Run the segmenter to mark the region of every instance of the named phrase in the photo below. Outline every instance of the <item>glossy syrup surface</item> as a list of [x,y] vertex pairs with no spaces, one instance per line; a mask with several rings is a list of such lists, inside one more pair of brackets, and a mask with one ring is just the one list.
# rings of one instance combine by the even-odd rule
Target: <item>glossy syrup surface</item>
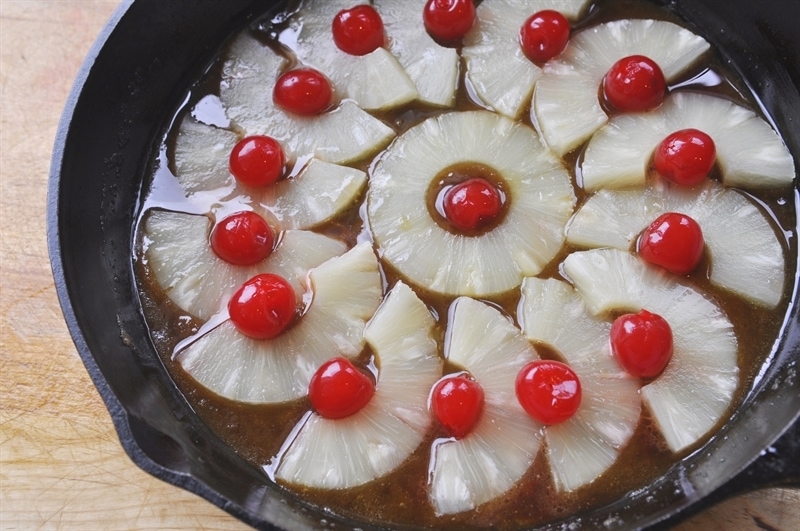
[[[504,496],[465,513],[437,517],[428,500],[427,486],[431,445],[448,435],[440,428],[433,428],[409,460],[396,470],[361,487],[337,491],[322,490],[283,485],[312,504],[342,516],[385,525],[405,525],[457,530],[489,527],[507,529],[536,526],[615,501],[628,492],[647,485],[709,439],[703,441],[677,456],[669,450],[646,407],[635,433],[615,464],[594,482],[571,493],[557,493],[544,453],[540,453],[521,481]],[[197,415],[227,444],[253,466],[263,471],[268,482],[281,446],[311,406],[306,398],[282,405],[249,405],[225,399],[198,385],[172,357],[178,343],[197,333],[204,323],[177,308],[158,286],[145,260],[139,259],[135,264],[142,305],[156,347],[167,370]],[[719,303],[735,327],[738,344],[741,382],[730,411],[744,398],[776,341],[785,316],[788,295],[775,310],[767,310],[712,286],[708,280],[711,261],[707,255],[688,279]],[[175,180],[170,162],[177,126],[165,136],[140,217],[135,256],[142,256],[143,222],[151,208],[206,214],[197,203],[189,204]],[[742,81],[735,78],[713,50],[708,60],[672,84],[719,94],[758,112]],[[774,221],[787,258],[787,290],[791,289],[797,251],[793,189],[789,188],[751,194]],[[178,124],[183,112],[192,112],[203,121],[227,128],[227,121],[216,97],[220,67],[219,60],[198,80],[173,124]],[[673,15],[641,0],[596,1],[578,23],[576,30],[619,18],[658,18],[680,23]],[[350,246],[368,237],[361,202],[317,231],[345,241]],[[442,111],[408,104],[392,112],[377,115],[399,133]],[[448,308],[454,299],[415,289],[437,318],[436,340],[443,345]],[[579,185],[582,147],[564,157],[564,164],[571,173],[579,207],[588,198]],[[515,320],[520,294],[510,293],[490,300]],[[464,83],[463,63],[456,110],[473,110],[481,107],[469,96],[470,90]],[[573,249],[566,245],[540,277],[563,279],[558,266]],[[268,42],[283,26],[266,23],[254,34]],[[388,288],[401,277],[389,264],[381,264]],[[217,217],[238,210],[235,200],[217,211]],[[437,212],[437,191],[428,191],[429,209]],[[541,358],[557,359],[555,352],[536,346]],[[369,365],[372,354],[366,350],[356,362]],[[355,164],[367,172],[372,159]],[[458,372],[460,368],[445,364],[445,372]],[[527,111],[521,122],[531,125]],[[719,171],[714,169],[710,178],[719,179]]]

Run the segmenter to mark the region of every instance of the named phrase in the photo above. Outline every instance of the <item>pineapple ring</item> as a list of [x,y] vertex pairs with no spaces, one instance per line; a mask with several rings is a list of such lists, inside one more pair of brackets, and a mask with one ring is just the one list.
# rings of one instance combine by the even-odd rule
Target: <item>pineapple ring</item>
[[439,107],[452,107],[455,103],[458,85],[460,59],[456,49],[441,46],[432,39],[425,29],[422,17],[423,9],[427,0],[374,0],[373,5],[383,19],[389,51],[395,56],[415,85],[419,95],[418,102]]
[[427,308],[408,286],[399,281],[388,294],[365,329],[365,338],[377,355],[380,368],[374,396],[362,410],[346,418],[333,420],[311,413],[293,437],[285,442],[275,476],[281,480],[314,488],[333,489],[349,488],[364,484],[388,473],[400,466],[420,445],[432,421],[427,409],[429,388],[441,377],[443,364],[432,336],[435,321]]
[[[449,113],[431,118],[410,129],[395,141],[378,161],[372,172],[368,194],[368,214],[370,227],[380,255],[410,281],[434,292],[450,295],[486,296],[508,291],[519,286],[523,277],[537,274],[550,262],[560,249],[564,240],[564,229],[576,202],[568,174],[560,162],[545,149],[532,129],[487,111]],[[488,232],[475,237],[451,233],[439,226],[430,214],[426,202],[427,189],[442,170],[461,162],[475,162],[493,168],[504,180],[510,195],[508,210],[504,220]]]
[[281,42],[294,51],[300,61],[317,69],[330,78],[339,97],[352,99],[361,108],[367,110],[388,110],[416,99],[418,95],[415,85],[395,57],[383,47],[363,56],[354,56],[340,50],[334,42],[331,27],[335,16],[339,11],[353,7],[353,0],[306,0],[299,11],[291,18],[290,27],[282,35]]
[[[688,189],[663,183],[645,190],[620,191],[600,190],[581,206],[571,221],[567,231],[567,242],[584,247],[612,247],[628,251],[637,237],[652,221],[665,212],[680,212],[692,217],[700,225],[712,259],[710,279],[712,283],[766,307],[776,307],[783,295],[785,280],[785,264],[783,248],[770,221],[753,202],[737,191],[725,188],[713,181],[708,180],[698,188]],[[753,278],[763,279],[754,283]]]
[[364,328],[367,320],[373,315],[381,300],[381,278],[376,257],[368,243],[362,243],[342,255],[331,259],[308,272],[313,297],[304,314],[295,324],[279,336],[269,340],[256,340],[240,334],[229,319],[176,353],[175,358],[199,384],[226,398],[246,403],[281,403],[305,396],[311,378],[322,363],[337,355],[351,357],[360,354],[364,344]]
[[273,101],[272,92],[276,81],[288,65],[288,61],[244,32],[232,41],[223,69],[220,90],[220,99],[231,122],[245,132],[245,136],[254,135],[267,135],[280,141],[288,160],[312,156],[328,162],[342,164],[362,159],[384,146],[395,136],[395,132],[381,121],[365,112],[352,101],[346,100],[333,110],[316,116],[306,117],[290,114],[278,108]]
[[478,97],[490,108],[503,115],[513,119],[519,118],[525,105],[530,102],[535,83],[542,74],[542,69],[527,58],[520,46],[520,28],[530,15],[546,9],[557,10],[570,19],[576,19],[588,4],[588,0],[486,0],[477,7],[477,22],[464,38],[463,56],[466,62],[467,78]]
[[307,271],[346,251],[346,246],[340,241],[310,232],[293,230],[284,232],[275,250],[264,260],[252,266],[237,266],[224,261],[215,254],[209,243],[209,236],[212,226],[211,220],[204,216],[157,210],[149,212],[144,225],[145,246],[144,251],[145,261],[158,284],[176,305],[193,316],[205,320],[223,310],[230,297],[242,283],[258,274],[269,273],[280,275],[289,281],[299,298],[305,291],[305,276]]
[[603,24],[582,31],[572,36],[566,49],[561,55],[544,66],[544,73],[536,83],[531,111],[531,121],[538,125],[545,143],[559,155],[563,155],[579,145],[607,122],[608,118],[598,98],[600,83],[613,64],[621,58],[632,55],[644,55],[655,61],[661,68],[667,81],[673,80],[709,49],[709,44],[702,38],[681,27],[665,21],[624,19]]
[[580,378],[583,394],[582,403],[575,416],[565,422],[544,428],[548,459],[557,491],[571,491],[594,480],[614,463],[636,429],[641,410],[641,399],[639,395],[639,382],[621,369],[612,355],[608,340],[611,323],[590,316],[578,294],[567,283],[552,279],[527,278],[523,283],[520,305],[520,323],[525,336],[530,340],[547,344],[558,351]]
[[200,123],[187,114],[181,124],[175,146],[175,174],[186,195],[198,209],[215,212],[221,210],[220,203],[230,199],[231,204],[224,208],[249,208],[266,218],[278,229],[310,229],[330,220],[354,204],[366,184],[366,173],[360,170],[312,158],[295,176],[280,180],[274,184],[256,189],[248,188],[237,184],[229,169],[228,161],[231,151],[239,136],[229,131]]
[[512,488],[531,466],[540,447],[541,425],[526,414],[516,397],[515,380],[520,369],[538,358],[536,351],[509,319],[489,305],[466,297],[459,297],[450,309],[451,319],[445,343],[445,356],[452,362],[466,369],[483,388],[485,400],[482,414],[472,431],[462,439],[441,439],[434,442],[431,451],[432,472],[429,477],[429,495],[437,515],[451,514],[469,510],[498,497]]
[[669,96],[661,107],[650,113],[620,115],[614,118],[594,135],[588,143],[582,164],[583,188],[590,191],[605,187],[619,188],[644,184],[648,164],[653,152],[663,139],[675,131],[691,128],[700,130],[712,137],[716,148],[716,155],[725,185],[749,188],[763,188],[790,185],[795,175],[793,158],[780,138],[767,122],[751,111],[722,98],[698,93],[676,92]]
[[665,274],[629,253],[615,249],[598,249],[570,254],[564,262],[564,270],[582,296],[589,311],[596,315],[618,309],[635,312],[643,308],[660,315],[670,324],[674,339],[674,353],[665,370],[657,379],[643,387],[641,393],[672,451],[681,452],[705,436],[723,417],[731,405],[739,380],[737,341],[733,326],[719,306],[691,287],[677,282],[674,276]]

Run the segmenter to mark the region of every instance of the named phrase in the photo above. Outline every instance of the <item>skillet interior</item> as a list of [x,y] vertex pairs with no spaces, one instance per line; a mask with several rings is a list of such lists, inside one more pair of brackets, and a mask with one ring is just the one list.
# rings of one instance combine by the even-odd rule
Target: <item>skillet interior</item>
[[[57,136],[51,173],[48,212],[49,245],[57,288],[68,325],[82,358],[110,410],[125,450],[140,467],[162,479],[197,493],[255,527],[319,528],[322,519],[331,524],[353,524],[305,506],[290,494],[265,483],[263,477],[232,452],[200,423],[173,385],[152,346],[139,308],[130,261],[132,220],[136,214],[141,186],[153,150],[196,74],[208,63],[225,37],[276,2],[246,0],[174,2],[139,0],[123,5],[88,57],[71,96]],[[703,500],[747,466],[795,420],[800,410],[800,379],[796,375],[800,346],[796,290],[785,333],[758,383],[725,429],[702,449],[674,467],[655,484],[608,507],[578,517],[582,523],[633,527],[683,517]],[[792,20],[786,9],[800,10],[795,2],[704,1],[660,2],[675,10],[718,48],[752,88],[798,160],[800,152],[800,63],[800,44]],[[798,435],[790,433],[782,443],[784,464],[797,462]],[[798,481],[796,469],[783,479]]]

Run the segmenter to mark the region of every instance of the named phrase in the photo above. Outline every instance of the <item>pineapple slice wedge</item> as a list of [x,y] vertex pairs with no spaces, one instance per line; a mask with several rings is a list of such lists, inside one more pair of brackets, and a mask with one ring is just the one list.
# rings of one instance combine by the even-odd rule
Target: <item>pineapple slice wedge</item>
[[[573,210],[575,198],[568,174],[560,162],[545,149],[532,129],[485,110],[449,113],[431,118],[407,131],[384,153],[372,170],[368,195],[368,218],[373,237],[382,257],[410,281],[434,292],[450,295],[486,296],[508,291],[519,286],[523,277],[538,274],[560,250],[564,239],[564,228]],[[507,214],[500,224],[485,234],[473,236],[452,233],[441,227],[430,214],[426,201],[426,195],[439,173],[456,163],[477,162],[494,169],[505,180],[510,200]]]
[[312,228],[330,220],[356,203],[364,190],[367,180],[366,173],[357,169],[325,162],[318,159],[312,159],[297,176],[277,182],[272,186],[265,187],[260,194],[255,196],[258,207],[267,211],[276,218],[280,227],[284,229],[305,229]]
[[[278,229],[310,229],[330,220],[354,204],[362,193],[366,183],[366,173],[357,169],[327,162],[313,158],[295,175],[266,187],[254,189],[239,185],[229,171],[228,162],[230,153],[238,138],[234,133],[197,122],[188,114],[182,121],[176,142],[175,155],[175,175],[185,194],[197,208],[208,212],[241,207],[251,209],[272,221]],[[219,203],[228,201],[233,204],[221,207]]]
[[746,188],[760,188],[788,186],[795,177],[794,162],[790,153],[778,135],[767,122],[751,111],[719,97],[699,93],[677,92],[670,95],[660,108],[650,113],[622,115],[615,117],[592,137],[587,146],[581,166],[584,190],[593,191],[600,188],[617,188],[642,184],[646,181],[647,166],[654,151],[665,137],[678,130],[692,128],[701,130],[713,138],[716,149],[716,156],[724,185]]
[[308,272],[312,298],[304,313],[293,326],[277,337],[267,340],[252,339],[240,333],[229,320],[201,336],[177,352],[175,358],[185,371],[199,383],[217,394],[235,401],[251,403],[281,403],[305,396],[310,379],[321,364],[337,355],[351,357],[360,353],[364,344],[364,327],[379,305],[381,297],[381,278],[376,257],[369,244],[363,242],[341,256],[333,258]]
[[346,418],[331,420],[311,412],[300,429],[284,445],[275,474],[277,479],[314,488],[343,489],[361,485],[387,474],[401,465],[419,446],[432,422],[426,405],[430,388],[442,375],[442,361],[438,354],[437,345],[432,337],[435,321],[427,308],[408,286],[399,281],[389,293],[365,329],[365,338],[377,356],[379,368],[375,393],[368,404],[360,411]]
[[230,297],[242,283],[258,274],[265,273],[279,274],[291,283],[299,299],[306,289],[305,278],[307,271],[346,251],[346,246],[340,241],[310,232],[292,230],[284,232],[276,248],[266,259],[252,266],[240,266],[231,264],[216,256],[209,243],[209,235],[212,228],[212,221],[204,216],[159,210],[153,210],[147,215],[144,225],[144,257],[148,268],[159,285],[176,305],[193,316],[205,320],[224,310]]
[[232,41],[227,59],[224,63],[220,88],[220,98],[231,121],[248,135],[264,134],[273,137],[281,143],[289,160],[312,155],[328,162],[342,164],[365,158],[387,144],[395,135],[394,130],[361,109],[352,101],[344,100],[333,110],[316,116],[306,117],[286,113],[274,105],[272,94],[275,83],[289,62],[273,50],[243,32]]
[[649,57],[660,66],[668,83],[672,81],[709,49],[709,44],[702,38],[670,22],[653,20],[625,19],[594,26],[573,35],[566,49],[561,55],[544,66],[544,73],[536,83],[531,110],[531,120],[538,126],[546,145],[560,156],[574,149],[608,121],[608,117],[601,106],[598,95],[602,79],[614,63],[624,57],[637,54]]
[[434,442],[432,449],[432,469],[429,479],[429,495],[437,515],[453,514],[469,510],[498,497],[512,488],[522,477],[531,465],[540,447],[541,425],[526,414],[516,397],[515,382],[519,370],[531,361],[538,359],[537,353],[512,322],[490,305],[465,297],[459,297],[452,305],[450,311],[451,319],[445,343],[445,356],[452,362],[468,371],[483,388],[485,400],[482,414],[473,430],[462,439],[440,439]]
[[719,306],[691,287],[680,283],[674,277],[648,265],[629,253],[615,249],[598,249],[570,254],[564,262],[564,269],[592,313],[598,314],[614,310],[637,311],[643,308],[660,315],[671,325],[674,341],[673,356],[662,374],[641,389],[643,400],[652,413],[672,452],[682,452],[700,440],[722,420],[729,409],[739,382],[737,342],[733,326]]
[[542,69],[527,58],[520,46],[520,29],[529,16],[545,9],[559,11],[566,17],[574,20],[581,14],[589,0],[486,0],[478,6],[475,24],[465,37],[462,54],[466,61],[467,79],[477,96],[488,108],[516,120],[530,101],[535,82],[542,74]]
[[306,0],[299,11],[291,19],[290,27],[282,33],[281,42],[294,51],[300,61],[319,70],[330,78],[339,97],[352,99],[360,108],[367,110],[388,110],[414,100],[418,95],[416,87],[396,58],[383,47],[363,56],[354,56],[340,50],[334,42],[331,27],[336,14],[341,10],[350,8],[359,3],[352,0]]
[[567,242],[582,247],[611,247],[630,251],[639,234],[660,215],[666,212],[678,212],[691,216],[700,226],[712,260],[710,278],[713,284],[767,307],[775,307],[781,300],[786,282],[784,249],[768,216],[743,194],[708,180],[697,188],[688,189],[657,182],[655,186],[642,190],[616,191],[600,190],[578,209],[567,229]]
[[388,49],[397,59],[415,84],[418,95],[418,101],[425,104],[440,107],[451,107],[455,104],[459,78],[459,69],[460,59],[456,49],[441,46],[432,39],[425,29],[422,19],[423,10],[426,0],[374,0],[373,5],[381,15],[388,40]]
[[519,315],[524,334],[531,341],[543,343],[555,349],[578,375],[582,388],[582,403],[576,413],[570,420],[544,428],[547,454],[557,491],[571,491],[591,482],[611,466],[634,433],[641,411],[641,399],[639,393],[640,382],[623,371],[613,357],[609,344],[610,322],[589,315],[580,297],[569,284],[553,279],[528,278],[523,281]]
[[239,139],[236,133],[198,122],[188,112],[182,120],[177,135],[173,157],[175,176],[187,196],[200,192],[212,191],[226,188],[230,189],[234,184],[234,176],[230,173],[229,162],[230,154]]

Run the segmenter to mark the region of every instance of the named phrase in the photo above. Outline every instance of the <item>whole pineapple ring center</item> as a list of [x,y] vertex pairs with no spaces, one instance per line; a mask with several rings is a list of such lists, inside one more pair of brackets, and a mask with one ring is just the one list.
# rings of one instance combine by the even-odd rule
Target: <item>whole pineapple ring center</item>
[[[426,203],[430,214],[440,227],[453,233],[469,236],[479,236],[492,230],[502,223],[509,209],[511,196],[508,185],[499,172],[490,166],[477,162],[460,162],[443,169],[431,182],[426,195]],[[461,229],[449,219],[445,202],[449,193],[459,186],[473,180],[481,180],[493,189],[499,200],[499,207],[480,222],[479,226],[473,229]]]

